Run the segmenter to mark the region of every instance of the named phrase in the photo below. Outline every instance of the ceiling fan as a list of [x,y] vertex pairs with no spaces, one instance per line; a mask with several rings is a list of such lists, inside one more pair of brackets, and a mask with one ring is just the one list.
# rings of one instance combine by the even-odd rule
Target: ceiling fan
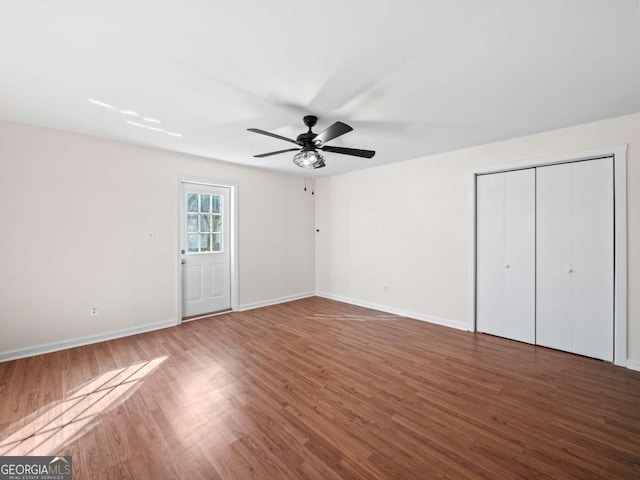
[[293,160],[295,164],[303,168],[314,169],[325,167],[324,158],[318,150],[367,158],[371,158],[375,155],[375,151],[325,145],[325,143],[349,132],[354,129],[347,124],[340,122],[336,122],[319,134],[312,132],[312,128],[316,125],[318,118],[313,115],[308,115],[303,117],[304,124],[308,127],[309,131],[299,135],[295,140],[256,128],[249,128],[248,131],[269,136],[290,142],[298,145],[298,148],[293,148],[255,155],[256,159],[287,152],[298,151]]

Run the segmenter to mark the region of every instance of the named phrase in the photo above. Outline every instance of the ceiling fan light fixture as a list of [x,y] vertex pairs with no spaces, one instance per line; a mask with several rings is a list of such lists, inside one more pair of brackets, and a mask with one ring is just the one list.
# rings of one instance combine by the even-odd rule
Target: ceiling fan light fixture
[[315,169],[325,167],[324,158],[320,153],[314,150],[302,150],[294,156],[293,161],[296,165],[302,168],[311,169]]

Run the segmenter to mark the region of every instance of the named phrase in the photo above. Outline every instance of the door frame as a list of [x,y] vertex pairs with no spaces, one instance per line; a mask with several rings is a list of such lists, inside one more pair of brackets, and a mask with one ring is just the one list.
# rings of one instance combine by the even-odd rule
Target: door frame
[[469,252],[467,311],[468,331],[476,332],[476,233],[477,220],[476,197],[476,180],[478,175],[503,172],[535,167],[580,161],[612,156],[614,172],[614,365],[627,366],[627,337],[628,333],[627,316],[627,201],[626,184],[627,144],[623,144],[587,151],[535,158],[517,162],[497,164],[471,169],[468,174],[470,215],[469,233],[470,231]]
[[238,182],[223,180],[217,180],[198,177],[182,176],[178,176],[177,183],[177,228],[176,237],[177,241],[176,250],[177,288],[177,325],[182,324],[183,311],[182,302],[182,289],[183,271],[181,263],[182,259],[181,249],[184,214],[185,200],[182,194],[183,184],[192,184],[228,188],[230,192],[230,211],[229,215],[230,229],[230,277],[231,311],[239,311],[238,280]]

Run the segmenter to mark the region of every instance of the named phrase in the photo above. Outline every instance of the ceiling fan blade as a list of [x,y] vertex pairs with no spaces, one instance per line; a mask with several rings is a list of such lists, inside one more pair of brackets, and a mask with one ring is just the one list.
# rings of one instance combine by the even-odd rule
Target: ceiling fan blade
[[350,148],[343,147],[329,146],[323,146],[319,148],[324,151],[335,153],[343,154],[367,158],[372,158],[376,152],[371,150],[367,150]]
[[314,138],[314,142],[317,143],[323,144],[329,141],[349,132],[353,130],[353,128],[346,124],[342,122],[335,122],[335,123],[320,133]]
[[269,136],[283,140],[293,143],[297,145],[298,145],[298,142],[292,139],[269,132],[260,129],[254,128],[249,128],[248,131],[260,134]]
[[288,149],[277,151],[272,152],[256,155],[254,155],[254,158],[261,158],[283,153],[288,152],[294,151],[298,151],[301,149],[299,148],[290,148],[292,149]]

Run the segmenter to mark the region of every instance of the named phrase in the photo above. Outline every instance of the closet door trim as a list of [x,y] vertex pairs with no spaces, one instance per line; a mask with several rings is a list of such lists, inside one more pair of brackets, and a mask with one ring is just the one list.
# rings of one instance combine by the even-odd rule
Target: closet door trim
[[588,151],[547,157],[536,158],[514,163],[506,163],[476,168],[469,171],[468,176],[469,187],[470,223],[471,238],[469,244],[468,313],[468,330],[476,332],[476,266],[477,262],[476,229],[477,225],[476,206],[477,193],[476,188],[477,176],[486,174],[504,172],[534,167],[589,160],[613,156],[614,172],[614,333],[614,364],[626,367],[627,361],[627,224],[626,166],[627,144]]

